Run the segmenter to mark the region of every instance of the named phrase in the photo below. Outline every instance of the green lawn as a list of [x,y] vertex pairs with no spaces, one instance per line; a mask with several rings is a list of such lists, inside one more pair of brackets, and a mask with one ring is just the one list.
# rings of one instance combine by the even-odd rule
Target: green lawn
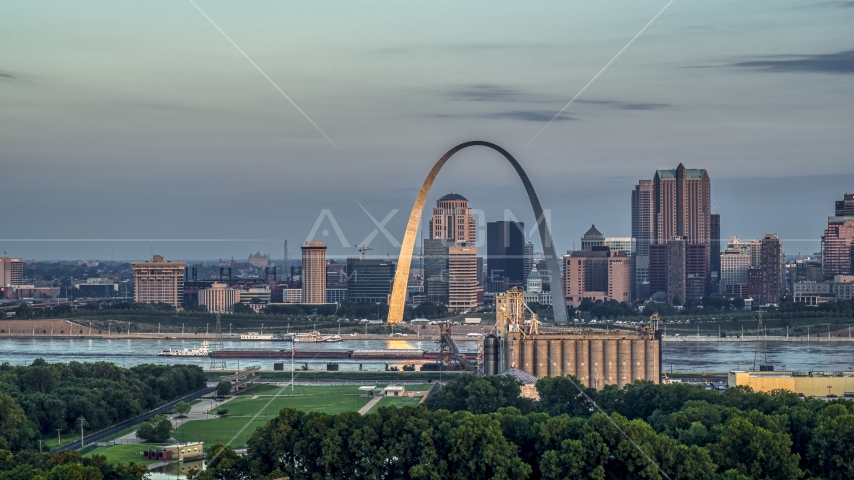
[[99,447],[85,454],[84,457],[90,457],[97,454],[106,456],[109,463],[125,463],[134,462],[141,465],[148,465],[156,462],[155,461],[143,459],[141,452],[147,449],[154,448],[164,444],[130,444],[128,445],[117,445],[106,447]]
[[227,443],[233,439],[231,446],[244,446],[251,435],[257,428],[265,424],[270,420],[271,416],[253,418],[249,417],[238,417],[220,418],[209,420],[201,420],[189,421],[183,424],[172,434],[178,441],[204,441],[207,448],[217,442]]
[[[250,416],[254,415],[263,409],[260,416],[275,417],[281,409],[288,407],[304,411],[316,411],[331,414],[335,414],[347,411],[356,411],[367,403],[371,399],[354,394],[325,394],[321,395],[271,396],[263,396],[256,399],[245,397],[236,398],[220,407],[228,410],[229,416]],[[265,407],[269,401],[269,406]]]
[[[245,395],[238,396],[220,407],[229,411],[229,417],[206,420],[192,420],[182,424],[173,435],[176,439],[183,441],[203,441],[211,445],[219,441],[227,442],[237,435],[231,445],[243,446],[254,431],[276,416],[281,409],[288,407],[304,411],[314,411],[335,414],[347,411],[357,411],[369,401],[370,397],[359,396],[358,386],[296,386],[292,395],[289,388],[278,395],[283,387],[260,385]],[[263,395],[253,400],[253,395]]]
[[[292,387],[278,385],[260,384],[248,390],[244,393],[237,395],[238,399],[244,397],[250,397],[258,395],[313,395],[352,394],[364,393],[359,389],[361,385],[309,386],[296,385]],[[374,385],[378,388],[384,388],[387,384],[369,384],[370,387]]]
[[421,400],[422,397],[383,397],[371,410],[371,412],[376,412],[380,408],[384,407],[395,406],[399,408],[406,406],[417,406]]

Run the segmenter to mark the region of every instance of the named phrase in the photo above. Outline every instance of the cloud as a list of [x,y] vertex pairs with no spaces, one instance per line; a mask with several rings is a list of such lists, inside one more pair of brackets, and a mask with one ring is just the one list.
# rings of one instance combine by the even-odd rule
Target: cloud
[[518,120],[536,122],[550,122],[554,117],[554,121],[558,121],[579,120],[576,118],[563,114],[555,118],[557,111],[539,110],[516,110],[512,111],[507,111],[503,112],[489,113],[478,115],[479,118],[498,119],[503,119]]
[[762,57],[767,59],[735,63],[729,66],[743,68],[750,68],[768,72],[806,72],[829,73],[854,74],[854,50],[850,50],[827,54],[801,55],[785,55]]
[[[425,116],[436,118],[475,119],[517,120],[535,122],[549,122],[554,118],[557,111],[545,110],[510,110],[512,111],[493,112],[466,114],[449,114],[445,113],[435,114],[426,114]],[[572,117],[564,113],[557,117],[554,121],[563,121],[578,120],[578,118]]]
[[446,94],[451,97],[459,100],[474,101],[507,102],[528,100],[531,95],[515,88],[503,87],[498,85],[488,84],[476,84],[468,86],[451,88]]
[[13,75],[4,71],[0,70],[0,78],[9,79],[16,79],[16,76]]
[[602,105],[621,110],[650,110],[670,108],[672,105],[665,103],[659,103],[627,102],[611,100],[576,100],[576,103],[580,103],[598,105]]

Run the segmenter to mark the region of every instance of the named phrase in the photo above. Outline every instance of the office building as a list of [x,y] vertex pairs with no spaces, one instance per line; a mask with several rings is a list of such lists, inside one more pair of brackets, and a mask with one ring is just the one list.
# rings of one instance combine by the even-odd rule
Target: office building
[[389,260],[371,259],[348,258],[346,267],[347,271],[347,296],[349,302],[387,303],[395,275],[395,264]]
[[588,251],[592,251],[593,247],[604,246],[604,236],[593,224],[589,230],[581,237],[581,250]]
[[721,272],[720,283],[720,293],[727,296],[734,297],[743,298],[747,295],[748,271],[750,268],[750,255],[740,250],[733,249],[733,250],[728,249],[719,255],[719,259]]
[[347,288],[326,288],[326,303],[342,303],[348,301],[348,292]]
[[649,270],[649,246],[655,242],[655,209],[653,180],[640,180],[632,192],[631,202],[632,226],[632,237],[635,241],[635,255],[631,258],[632,268],[632,299],[645,299],[650,297]]
[[534,265],[534,246],[532,242],[526,242],[523,247],[523,277],[527,278]]
[[835,217],[842,217],[847,216],[854,217],[854,194],[850,194],[846,193],[841,201],[835,201]]
[[761,305],[772,304],[777,304],[780,300],[782,287],[783,283],[781,258],[782,254],[782,245],[777,235],[767,233],[761,241],[761,287],[759,301]]
[[448,274],[448,308],[454,310],[473,310],[479,306],[478,297],[477,270],[477,251],[475,245],[463,244],[449,247]]
[[321,241],[308,241],[301,247],[302,251],[302,299],[303,303],[312,304],[320,304],[325,303],[326,297],[326,246]]
[[248,263],[257,268],[264,268],[270,266],[270,254],[261,254],[259,251],[254,254],[250,254],[248,258]]
[[326,289],[347,289],[347,265],[344,263],[337,263],[333,260],[328,260],[326,267]]
[[525,236],[523,223],[508,221],[487,222],[487,273],[486,290],[490,292],[501,292],[506,291],[513,287],[521,287],[525,284],[524,270]]
[[744,253],[748,255],[750,259],[750,268],[761,268],[761,240],[753,240],[746,242],[741,240],[737,237],[733,236],[726,246],[727,251],[736,251]]
[[706,296],[708,284],[708,250],[709,246],[705,244],[694,244],[686,243],[685,248],[686,253],[685,260],[685,298],[687,300],[698,300]]
[[711,236],[710,213],[710,179],[706,169],[687,169],[680,163],[675,170],[657,170],[653,180],[654,211],[655,217],[655,236],[657,243],[666,243],[670,238],[681,237],[688,243],[709,245]]
[[6,256],[2,256],[0,259],[0,286],[15,286],[23,284],[23,258],[13,258]]
[[183,299],[184,271],[186,267],[186,262],[166,262],[161,255],[154,255],[151,262],[134,262],[130,264],[134,272],[134,301],[138,303],[162,303],[167,304],[180,309]]
[[690,299],[699,299],[705,296],[707,281],[707,245],[689,243],[681,237],[676,237],[663,244],[650,244],[650,294],[660,293],[665,294],[668,302],[680,303]]
[[79,282],[71,284],[75,290],[77,290],[76,296],[101,298],[106,297],[112,297],[118,295],[119,285],[113,281],[108,279],[96,277],[97,278],[87,278],[85,282]]
[[424,292],[427,303],[428,302],[446,305],[448,300],[448,287],[447,283],[448,271],[448,255],[449,247],[454,243],[443,239],[423,239],[424,270],[423,274],[424,284]]
[[475,243],[476,227],[471,208],[469,208],[467,199],[461,195],[454,193],[450,193],[439,198],[433,212],[429,226],[431,239],[441,239],[450,240],[454,243]]
[[240,291],[234,288],[230,288],[224,283],[215,283],[209,288],[198,291],[198,301],[199,305],[205,306],[209,312],[222,313],[232,312],[234,304],[241,302]]
[[721,249],[720,226],[720,215],[716,213],[710,215],[710,237],[709,254],[710,260],[709,271],[709,285],[707,290],[711,294],[716,294],[720,292],[721,265],[720,260]]
[[581,250],[575,251],[564,257],[564,284],[566,306],[578,307],[583,300],[600,301],[615,300],[619,302],[630,302],[630,259],[624,252],[612,251],[607,247],[601,246],[594,246],[592,251]]
[[302,288],[282,288],[283,303],[302,303],[303,297],[303,292]]
[[836,216],[828,218],[828,225],[822,238],[822,257],[824,276],[826,280],[839,275],[854,275],[854,216]]
[[832,280],[822,281],[808,281],[798,282],[794,284],[793,292],[794,302],[798,303],[802,303],[813,306],[817,306],[829,301],[844,300],[850,300],[854,299],[854,275],[844,276],[835,276]]

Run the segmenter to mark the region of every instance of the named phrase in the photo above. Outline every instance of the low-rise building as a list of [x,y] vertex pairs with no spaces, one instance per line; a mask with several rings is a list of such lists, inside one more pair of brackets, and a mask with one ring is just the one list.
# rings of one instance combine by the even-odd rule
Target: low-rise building
[[799,303],[816,306],[829,301],[840,300],[849,300],[854,299],[854,275],[838,275],[829,281],[805,281],[795,283],[793,291],[794,298],[794,302]]
[[823,371],[801,372],[759,372],[731,371],[728,375],[728,387],[747,386],[755,391],[768,392],[776,390],[785,390],[806,396],[825,397],[829,395],[843,396],[854,396],[854,372],[837,372]]
[[209,312],[224,313],[231,312],[235,304],[241,301],[241,292],[235,288],[230,288],[224,283],[214,283],[211,288],[200,290],[198,293],[199,305],[205,306]]

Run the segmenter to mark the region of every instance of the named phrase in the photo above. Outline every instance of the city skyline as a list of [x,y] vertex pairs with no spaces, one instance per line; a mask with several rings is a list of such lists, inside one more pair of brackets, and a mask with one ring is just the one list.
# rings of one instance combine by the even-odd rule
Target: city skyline
[[[721,235],[754,238],[776,231],[788,252],[816,252],[827,204],[854,184],[849,127],[854,114],[851,78],[854,68],[849,29],[854,11],[843,2],[730,2],[712,5],[686,1],[672,3],[544,132],[537,134],[667,3],[633,3],[619,9],[597,4],[488,5],[489,22],[476,22],[487,5],[457,9],[450,20],[441,7],[374,2],[375,11],[345,4],[334,10],[299,4],[226,5],[199,1],[199,6],[345,153],[341,155],[191,4],[126,7],[92,2],[72,6],[58,2],[13,4],[0,21],[0,41],[13,47],[0,61],[0,136],[5,182],[0,201],[17,207],[5,211],[0,248],[26,258],[144,259],[151,255],[151,239],[247,239],[242,242],[172,242],[153,246],[169,258],[224,258],[260,249],[276,256],[281,238],[302,244],[322,210],[332,211],[353,245],[376,228],[362,207],[379,221],[395,209],[408,212],[419,180],[446,148],[470,138],[496,141],[520,160],[553,215],[552,228],[559,251],[566,251],[592,222],[609,235],[629,236],[626,190],[656,170],[683,163],[709,170],[715,181],[711,199],[724,218]],[[519,220],[532,225],[522,189],[494,153],[471,152],[437,179],[435,192],[461,192],[486,211],[488,220],[502,220],[503,208],[513,209]],[[382,234],[373,238],[374,254],[397,251]],[[398,213],[385,226],[401,238],[406,220]],[[324,236],[334,257],[350,254]],[[790,238],[813,242],[802,248],[786,244]],[[137,242],[97,242],[92,239],[141,239]],[[99,16],[81,15],[89,7],[98,7]],[[227,230],[210,213],[229,219]],[[427,28],[441,17],[442,29]]]

